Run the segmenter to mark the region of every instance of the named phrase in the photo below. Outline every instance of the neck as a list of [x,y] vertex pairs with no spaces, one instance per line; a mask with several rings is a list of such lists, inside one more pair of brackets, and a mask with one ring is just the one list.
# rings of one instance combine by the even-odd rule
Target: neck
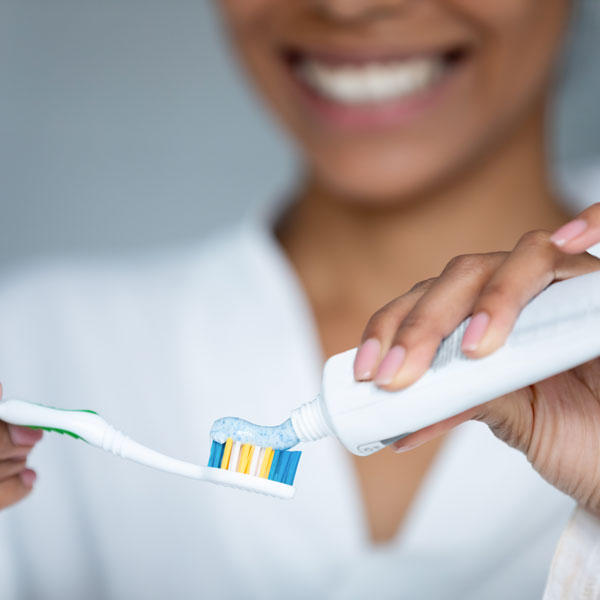
[[454,255],[511,249],[522,234],[531,229],[554,229],[567,217],[560,208],[550,182],[545,152],[543,116],[539,116],[494,153],[449,184],[406,202],[400,201],[387,206],[352,203],[336,196],[315,180],[309,180],[303,192],[280,225],[278,232],[279,239],[295,265],[313,303],[335,304],[342,296],[370,311],[398,295],[415,282],[438,274]]

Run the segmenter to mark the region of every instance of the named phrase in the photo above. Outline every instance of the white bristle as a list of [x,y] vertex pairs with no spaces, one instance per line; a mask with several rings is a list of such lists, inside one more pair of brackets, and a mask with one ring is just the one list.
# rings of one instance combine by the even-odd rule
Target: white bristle
[[229,471],[237,471],[240,456],[240,452],[242,444],[239,442],[234,442],[232,448],[230,462],[228,468]]
[[264,448],[258,447],[260,446],[255,446],[253,455],[252,460],[250,465],[249,474],[253,476],[257,476],[260,465],[262,461],[262,457],[264,456]]

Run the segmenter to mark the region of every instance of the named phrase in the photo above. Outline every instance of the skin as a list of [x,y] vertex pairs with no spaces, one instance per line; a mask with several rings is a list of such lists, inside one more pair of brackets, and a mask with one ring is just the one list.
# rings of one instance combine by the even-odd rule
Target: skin
[[[219,5],[251,81],[298,146],[305,160],[305,178],[292,207],[277,226],[277,236],[302,282],[315,317],[325,356],[355,346],[372,314],[416,282],[437,276],[453,256],[486,253],[513,248],[525,231],[536,230],[553,231],[567,219],[549,182],[545,152],[545,119],[552,69],[571,7],[569,0],[418,0],[221,0]],[[330,53],[389,54],[435,51],[457,44],[468,52],[468,60],[441,97],[428,108],[401,123],[383,127],[341,128],[323,120],[306,106],[280,54],[281,47],[298,46],[305,50]],[[408,453],[381,452],[364,460],[353,457],[372,540],[382,543],[395,535],[444,439],[439,436]],[[472,261],[473,290],[485,285],[481,272],[492,274],[501,267],[498,259],[483,258]],[[388,306],[392,324],[365,335],[381,335],[381,359],[396,330],[405,320]],[[550,383],[543,384],[554,392],[538,395],[538,399],[563,398],[562,385],[580,401],[576,387]],[[520,438],[516,419],[504,418],[505,439]],[[507,284],[518,298],[526,297],[521,276]],[[464,278],[456,270],[441,278],[453,287]],[[3,491],[0,485],[1,506],[16,501],[20,495]],[[462,298],[467,315],[474,308],[477,294]],[[503,404],[513,417],[522,412],[516,401]],[[446,423],[439,429],[417,433],[429,438],[453,425]],[[564,266],[566,276],[584,268],[574,262]],[[552,440],[553,432],[537,431],[535,440]],[[430,303],[431,318],[439,317],[439,304]],[[570,412],[574,427],[584,426],[576,412]],[[542,473],[555,484],[560,478],[556,472]],[[567,408],[564,402],[547,402],[543,406]],[[496,433],[500,428],[483,414],[473,414],[491,423]],[[5,457],[13,447],[5,434]],[[547,272],[538,275],[538,282],[549,280]],[[551,463],[534,459],[534,467]],[[437,319],[443,329],[450,325]]]
[[[490,313],[491,325],[484,341],[471,355],[483,355],[501,344],[524,301],[553,280],[597,268],[597,262],[586,256],[566,259],[549,240],[549,234],[568,219],[550,182],[546,153],[545,122],[554,64],[571,7],[567,0],[495,0],[483,3],[475,0],[296,0],[292,2],[220,0],[223,15],[252,82],[299,147],[305,160],[305,179],[294,204],[278,225],[276,233],[296,270],[312,307],[326,356],[356,345],[368,320],[362,339],[378,338],[381,348],[371,377],[389,349],[400,339],[406,346],[406,363],[387,387],[397,389],[418,377],[426,368],[441,336],[461,318],[484,306]],[[546,479],[590,508],[596,507],[594,464],[597,448],[574,445],[577,430],[591,435],[589,416],[595,404],[590,367],[584,367],[554,379],[405,439],[403,447],[419,446],[398,456],[387,450],[365,459],[353,458],[373,542],[393,538],[443,442],[443,432],[469,417],[482,419],[504,440],[524,451]],[[306,52],[367,53],[431,50],[452,42],[466,46],[470,61],[441,102],[412,119],[395,126],[350,129],[337,127],[307,110],[278,51],[295,44]],[[435,323],[422,343],[411,311],[418,306],[420,311],[416,324]],[[574,481],[564,477],[573,455],[584,456]],[[548,454],[569,439],[569,458],[551,461]],[[503,301],[488,306],[484,290],[496,290],[499,279]],[[445,294],[457,295],[459,310],[446,318]],[[531,419],[534,397],[549,417],[534,424]],[[556,432],[553,426],[568,411],[568,432]],[[417,280],[431,281],[388,305]],[[535,260],[531,269],[521,257],[529,253]],[[583,252],[585,246],[563,246],[563,250]],[[570,398],[586,410],[572,410]],[[515,247],[513,253],[486,255]],[[468,256],[449,262],[452,256]]]
[[[553,236],[544,231],[528,232],[511,252],[459,256],[450,262],[439,277],[418,284],[408,293],[394,300],[373,315],[363,334],[364,339],[377,339],[380,343],[382,356],[386,356],[390,348],[403,348],[404,361],[392,374],[381,381],[382,363],[378,358],[370,368],[383,389],[399,390],[416,381],[429,367],[441,340],[469,315],[486,315],[484,329],[470,326],[464,334],[462,349],[464,354],[475,359],[489,355],[502,346],[526,303],[553,282],[600,270],[600,260],[581,251],[600,241],[600,203],[581,213],[576,221],[585,224],[585,231],[566,243],[560,231]],[[396,445],[397,451],[405,452],[435,438],[468,419],[476,419],[487,424],[500,439],[523,452],[536,470],[550,483],[573,498],[586,509],[600,515],[600,358],[573,369],[502,397],[408,436]]]
[[[15,426],[0,422],[0,510],[12,505],[21,500],[31,492],[36,476],[35,472],[26,467],[27,458],[33,447],[42,438],[42,432]],[[2,396],[2,387],[0,383],[0,400]]]

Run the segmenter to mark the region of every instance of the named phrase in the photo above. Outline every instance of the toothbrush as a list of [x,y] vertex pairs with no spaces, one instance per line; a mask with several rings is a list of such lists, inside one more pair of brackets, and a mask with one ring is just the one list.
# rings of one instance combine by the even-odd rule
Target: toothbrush
[[212,444],[208,466],[204,467],[174,459],[147,448],[125,436],[92,411],[69,411],[13,400],[0,401],[0,419],[9,423],[64,433],[119,456],[161,470],[199,480],[287,499],[294,497],[294,479],[301,453],[289,450],[298,444],[335,436],[353,455],[366,456],[378,451],[413,432],[494,398],[542,380],[600,356],[600,271],[554,284],[541,293],[524,308],[504,346],[492,355],[476,360],[469,360],[461,353],[461,340],[469,320],[464,322],[442,342],[428,373],[410,387],[398,392],[382,391],[371,382],[355,382],[352,368],[356,349],[332,356],[325,365],[321,390],[316,399],[295,409],[288,420],[276,427],[258,426],[235,417],[226,417],[215,422],[211,431]]
[[291,499],[294,495],[293,479],[301,452],[279,452],[275,462],[275,452],[271,447],[263,449],[246,444],[234,443],[232,439],[223,444],[213,443],[208,466],[196,465],[164,455],[138,443],[116,429],[95,412],[90,410],[64,410],[14,399],[0,400],[0,420],[13,424],[67,435],[120,457],[163,471],[206,482],[259,493],[283,499]]

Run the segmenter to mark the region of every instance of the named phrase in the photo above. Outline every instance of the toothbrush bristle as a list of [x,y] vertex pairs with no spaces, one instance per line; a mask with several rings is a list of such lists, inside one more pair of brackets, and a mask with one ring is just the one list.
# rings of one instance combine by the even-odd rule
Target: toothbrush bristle
[[301,453],[300,451],[277,450],[236,442],[231,437],[224,443],[212,442],[208,466],[214,468],[232,471],[286,484],[292,486],[294,481]]

